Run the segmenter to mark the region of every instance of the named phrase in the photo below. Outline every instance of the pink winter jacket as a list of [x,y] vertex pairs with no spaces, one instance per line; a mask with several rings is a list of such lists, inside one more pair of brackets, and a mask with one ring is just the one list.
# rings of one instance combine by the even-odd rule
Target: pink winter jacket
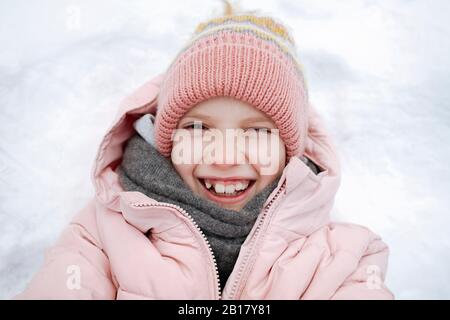
[[[311,109],[306,155],[324,170],[317,175],[297,157],[293,157],[286,166],[278,185],[269,197],[253,228],[242,246],[235,266],[222,292],[219,288],[217,266],[208,241],[187,212],[176,206],[155,201],[142,193],[122,190],[115,170],[120,163],[125,142],[134,134],[133,122],[144,113],[155,113],[159,86],[165,75],[161,74],[145,84],[123,101],[116,119],[101,142],[91,174],[95,189],[95,196],[73,219],[54,246],[47,251],[44,264],[24,291],[15,299],[394,299],[393,295],[384,284],[389,249],[378,236],[365,227],[346,223],[331,223],[329,216],[340,181],[340,169],[336,153],[317,113]],[[78,286],[72,279],[74,270],[78,270]]]

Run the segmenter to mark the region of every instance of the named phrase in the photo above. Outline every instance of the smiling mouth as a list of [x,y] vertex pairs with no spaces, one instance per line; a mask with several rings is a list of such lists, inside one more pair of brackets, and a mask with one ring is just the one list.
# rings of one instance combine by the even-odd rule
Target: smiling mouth
[[226,183],[213,180],[210,179],[198,178],[199,182],[201,183],[205,190],[207,192],[215,197],[227,198],[231,199],[236,198],[248,192],[257,180],[245,180],[227,181]]

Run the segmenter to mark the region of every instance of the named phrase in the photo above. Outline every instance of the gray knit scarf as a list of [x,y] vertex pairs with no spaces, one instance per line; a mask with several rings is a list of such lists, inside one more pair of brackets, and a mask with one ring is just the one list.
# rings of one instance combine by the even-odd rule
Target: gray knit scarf
[[174,168],[170,160],[162,156],[155,147],[147,142],[140,135],[136,134],[127,141],[121,163],[117,170],[122,187],[127,191],[140,191],[151,198],[161,202],[165,202],[177,205],[189,213],[209,240],[217,262],[221,286],[223,287],[231,272],[237,259],[241,246],[251,230],[263,206],[265,201],[277,185],[280,177],[278,177],[250,200],[240,211],[236,211],[220,207],[215,203],[209,200],[201,198],[191,191]]

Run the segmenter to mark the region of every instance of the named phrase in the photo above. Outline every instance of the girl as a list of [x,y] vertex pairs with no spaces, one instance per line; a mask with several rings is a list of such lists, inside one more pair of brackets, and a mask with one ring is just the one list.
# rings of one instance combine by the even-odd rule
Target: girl
[[293,40],[285,26],[269,17],[247,14],[235,14],[228,8],[225,15],[200,24],[191,39],[164,73],[149,81],[124,101],[113,124],[103,138],[92,171],[95,195],[64,231],[56,244],[47,251],[44,265],[18,299],[342,299],[392,299],[393,295],[383,283],[387,266],[388,248],[376,234],[359,225],[330,222],[329,216],[340,181],[340,169],[335,149],[317,113],[309,101],[306,85]]

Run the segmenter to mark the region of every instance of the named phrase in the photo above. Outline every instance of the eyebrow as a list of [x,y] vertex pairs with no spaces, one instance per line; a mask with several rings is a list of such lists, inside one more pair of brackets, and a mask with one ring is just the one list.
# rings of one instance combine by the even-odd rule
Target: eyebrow
[[253,117],[245,118],[245,119],[240,122],[242,123],[263,123],[272,124],[270,120],[263,118],[259,116],[257,116]]

